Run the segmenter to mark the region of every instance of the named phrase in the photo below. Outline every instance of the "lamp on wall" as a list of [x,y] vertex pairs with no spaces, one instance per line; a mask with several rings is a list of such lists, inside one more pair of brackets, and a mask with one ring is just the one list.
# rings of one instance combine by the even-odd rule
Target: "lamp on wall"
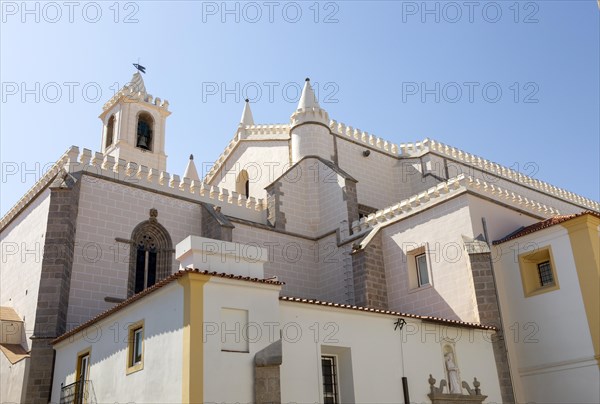
[[370,154],[370,150],[366,149],[368,150],[364,150],[362,153],[362,154],[364,157],[368,157]]

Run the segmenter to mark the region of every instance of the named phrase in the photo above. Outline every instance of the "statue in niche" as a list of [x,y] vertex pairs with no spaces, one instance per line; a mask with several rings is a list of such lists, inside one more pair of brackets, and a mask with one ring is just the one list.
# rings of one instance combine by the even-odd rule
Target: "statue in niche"
[[448,376],[448,384],[449,390],[451,394],[462,394],[461,384],[460,383],[459,370],[454,361],[454,357],[452,352],[445,353],[445,364]]

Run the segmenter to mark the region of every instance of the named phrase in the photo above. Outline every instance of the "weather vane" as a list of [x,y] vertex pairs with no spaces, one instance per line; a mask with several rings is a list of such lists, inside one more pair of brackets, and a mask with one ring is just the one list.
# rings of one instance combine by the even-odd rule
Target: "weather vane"
[[145,69],[146,69],[145,67],[139,64],[139,57],[138,59],[138,63],[133,63],[133,66],[140,72],[145,74],[146,73]]

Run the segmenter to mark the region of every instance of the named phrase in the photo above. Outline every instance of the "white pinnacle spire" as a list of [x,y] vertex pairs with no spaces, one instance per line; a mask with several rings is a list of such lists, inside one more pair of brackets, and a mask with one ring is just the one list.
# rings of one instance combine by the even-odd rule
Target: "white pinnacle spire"
[[310,84],[310,79],[306,78],[304,87],[299,101],[298,108],[299,109],[320,108],[319,104],[311,85]]
[[145,94],[147,93],[143,79],[140,73],[136,72],[133,76],[131,80],[127,85],[128,87],[132,88],[135,93],[142,92],[140,93]]
[[250,104],[248,99],[246,99],[243,111],[241,118],[240,123],[243,126],[250,125],[254,125],[254,121],[252,113],[250,108]]
[[320,106],[310,83],[310,79],[306,78],[305,83],[297,108],[292,115],[290,119],[291,126],[295,126],[304,123],[312,122],[313,123],[317,122],[329,126],[329,117],[327,112],[323,109]]
[[191,153],[191,155],[184,174],[184,178],[190,178],[191,180],[198,181],[200,180],[193,160],[193,156]]

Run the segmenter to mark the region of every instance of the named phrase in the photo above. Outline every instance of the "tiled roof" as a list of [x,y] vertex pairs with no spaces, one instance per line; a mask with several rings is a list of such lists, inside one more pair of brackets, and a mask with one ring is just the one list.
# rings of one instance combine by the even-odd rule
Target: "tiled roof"
[[262,279],[223,273],[219,273],[212,271],[187,268],[177,272],[162,280],[150,287],[134,295],[113,307],[56,338],[51,342],[54,344],[59,342],[78,333],[78,332],[128,306],[138,300],[171,283],[189,273],[194,273],[223,278],[259,283],[275,285],[283,285],[286,283],[278,281],[274,278],[270,279]]
[[456,326],[468,327],[473,328],[496,331],[498,329],[493,326],[488,326],[475,323],[472,323],[430,316],[405,313],[359,306],[335,303],[325,301],[291,297],[281,296],[280,300],[284,301],[316,305],[332,307],[365,312],[403,317],[419,319],[425,321],[440,323]]
[[600,219],[600,214],[596,212],[592,211],[583,211],[576,214],[554,216],[550,218],[531,225],[526,227],[523,227],[508,235],[501,239],[497,240],[492,243],[495,245],[500,244],[538,231],[567,221],[580,216],[588,214],[596,217]]

